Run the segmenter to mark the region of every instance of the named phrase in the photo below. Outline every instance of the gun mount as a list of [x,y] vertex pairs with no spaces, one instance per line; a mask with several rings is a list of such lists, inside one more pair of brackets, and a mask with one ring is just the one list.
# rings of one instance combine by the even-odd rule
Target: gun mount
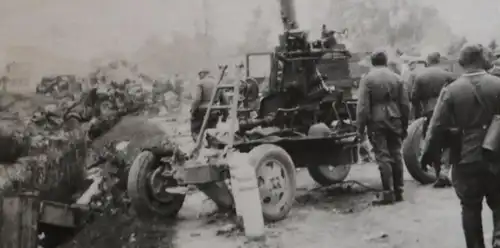
[[[249,64],[251,56],[270,56],[270,73],[268,79],[268,92],[263,96],[258,113],[259,118],[264,118],[270,114],[275,114],[280,109],[296,109],[294,116],[294,123],[290,125],[305,133],[311,125],[320,122],[330,124],[333,120],[353,119],[354,101],[349,101],[351,90],[354,86],[354,80],[351,76],[349,63],[352,56],[345,45],[336,41],[335,34],[347,33],[327,30],[324,24],[321,39],[311,41],[307,31],[300,30],[296,17],[294,0],[279,0],[281,12],[281,17],[284,30],[279,36],[279,42],[272,53],[256,53],[247,55],[247,76],[250,76]],[[332,108],[334,102],[336,106]]]

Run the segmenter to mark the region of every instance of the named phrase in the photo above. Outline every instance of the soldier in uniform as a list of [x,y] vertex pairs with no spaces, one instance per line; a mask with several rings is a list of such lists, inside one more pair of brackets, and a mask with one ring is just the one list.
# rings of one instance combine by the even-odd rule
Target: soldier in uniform
[[337,41],[335,37],[335,31],[331,30],[328,30],[325,24],[323,24],[322,27],[321,38],[323,39],[323,43],[326,49],[327,48],[332,48],[336,46],[337,45]]
[[246,89],[245,87],[246,101],[248,106],[246,106],[254,111],[258,111],[259,105],[259,95],[260,91],[259,90],[259,85],[257,81],[257,80],[252,79],[248,79],[245,81],[246,85],[245,83]]
[[180,77],[181,76],[177,74],[175,75],[174,84],[174,91],[177,97],[177,99],[179,102],[182,98],[182,96],[184,89],[184,80]]
[[[193,140],[197,141],[196,140],[202,127],[203,120],[206,112],[207,107],[210,102],[213,92],[216,88],[217,84],[216,80],[210,76],[209,71],[204,69],[198,73],[199,80],[196,86],[192,104],[191,105],[191,132]],[[208,120],[207,124],[207,128],[215,128],[217,124],[218,120],[218,116],[214,114],[210,114]],[[219,94],[218,101],[224,102],[222,94]]]
[[334,35],[334,31],[333,33],[330,29],[329,31],[324,23],[322,26],[321,38],[323,39],[327,39]]
[[[486,135],[486,129],[489,125],[494,114],[500,114],[497,106],[500,106],[500,79],[487,73],[485,69],[488,63],[485,57],[485,48],[480,45],[468,45],[460,51],[459,63],[464,69],[466,73],[455,81],[444,88],[441,92],[427,132],[421,165],[425,168],[434,161],[433,157],[438,156],[436,147],[451,137],[455,137],[455,143],[459,143],[451,152],[454,160],[452,172],[453,186],[460,201],[462,209],[462,222],[467,248],[485,248],[481,215],[484,197],[493,214],[494,231],[492,236],[493,248],[500,248],[500,177],[498,163],[490,163],[483,155],[482,143]],[[481,97],[484,105],[497,112],[492,113],[482,107],[473,87],[476,87],[477,94]],[[455,135],[448,136],[450,132]]]
[[3,76],[1,77],[0,78],[0,87],[1,87],[3,91],[7,91],[7,87],[9,80],[7,76]]
[[[422,116],[426,118],[423,129],[423,134],[425,134],[435,106],[441,90],[444,86],[452,82],[456,79],[455,75],[442,69],[438,65],[440,62],[440,54],[436,52],[428,55],[427,60],[427,67],[420,70],[415,75],[414,82],[411,91],[411,97],[412,107],[414,111],[415,119],[422,117]],[[436,167],[436,181],[433,187],[442,187],[451,186],[451,182],[447,177],[445,173],[441,173],[441,167]]]
[[371,56],[371,61],[373,68],[361,79],[357,107],[357,125],[359,136],[363,137],[366,129],[380,171],[383,189],[384,190],[378,199],[373,202],[377,205],[382,204],[391,204],[397,201],[403,201],[403,163],[401,153],[401,149],[402,141],[406,135],[406,131],[408,123],[409,107],[409,101],[407,95],[404,91],[404,87],[401,78],[387,67],[388,59],[385,52],[374,52]]
[[[405,74],[406,78],[404,78],[405,85],[405,89],[408,95],[408,98],[411,99],[411,91],[413,87],[415,80],[416,75],[417,75],[419,70],[427,66],[427,62],[418,60],[417,61],[413,61],[409,62],[408,67],[409,68],[408,75],[406,75]],[[410,105],[410,120],[414,120],[415,118],[415,111],[414,107]]]

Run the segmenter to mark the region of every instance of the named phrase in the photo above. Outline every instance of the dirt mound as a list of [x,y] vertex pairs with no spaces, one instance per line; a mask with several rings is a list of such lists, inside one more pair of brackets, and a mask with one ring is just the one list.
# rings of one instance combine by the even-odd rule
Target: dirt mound
[[[164,238],[171,236],[167,234],[173,230],[167,225],[165,225],[165,220],[143,223],[136,219],[132,213],[130,213],[126,195],[117,196],[112,196],[118,200],[114,203],[105,203],[104,213],[99,213],[95,212],[91,213],[92,219],[67,243],[63,247],[131,247],[158,247],[158,244],[165,242],[165,247],[171,247],[171,240]],[[96,151],[89,154],[95,154],[110,143],[129,142],[125,152],[125,158],[127,166],[130,166],[133,160],[143,147],[158,146],[169,140],[169,138],[159,125],[147,117],[135,116],[126,116],[115,126],[108,132],[93,142],[91,149]]]
[[130,164],[143,147],[162,145],[160,144],[168,138],[166,135],[158,125],[151,121],[147,117],[141,116],[126,116],[108,132],[94,141],[92,145],[92,149],[100,149],[110,142],[119,142],[123,141],[129,143],[125,152],[127,164]]
[[42,196],[50,196],[51,199],[67,198],[67,192],[63,192],[69,189],[70,181],[75,182],[76,177],[81,178],[81,171],[76,169],[83,164],[86,150],[86,145],[83,139],[84,134],[80,132],[75,132],[71,134],[65,133],[48,133],[45,131],[37,128],[33,128],[28,125],[28,121],[33,115],[33,113],[42,109],[51,104],[57,104],[57,101],[48,97],[32,94],[21,94],[2,92],[0,94],[0,128],[5,135],[16,134],[26,141],[26,154],[16,162],[12,164],[4,164],[0,165],[0,192],[14,185],[25,187],[37,188],[42,190]]

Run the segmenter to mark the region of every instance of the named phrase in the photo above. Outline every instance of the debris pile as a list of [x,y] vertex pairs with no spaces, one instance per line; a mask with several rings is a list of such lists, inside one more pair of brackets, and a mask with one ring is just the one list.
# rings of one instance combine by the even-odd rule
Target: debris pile
[[83,90],[83,79],[79,79],[74,75],[56,75],[58,76],[43,77],[40,83],[36,87],[36,93],[44,95],[58,99],[71,100],[75,100],[75,95],[81,93]]
[[[126,193],[126,181],[129,167],[136,154],[144,147],[161,145],[166,140],[164,130],[148,119],[157,104],[169,111],[179,107],[180,96],[174,92],[176,88],[158,82],[156,93],[162,97],[153,98],[153,80],[137,72],[137,68],[120,61],[99,69],[87,79],[69,75],[61,75],[43,78],[36,89],[36,94],[27,96],[4,93],[6,97],[0,97],[0,147],[13,149],[10,153],[5,153],[0,156],[0,200],[2,193],[37,190],[42,200],[87,207],[87,214],[77,229],[90,225],[99,225],[100,220],[94,221],[95,217],[120,221],[127,221],[129,214],[114,218],[116,214],[128,212],[128,203]],[[42,247],[49,248],[60,244],[64,240],[52,238],[58,236],[68,239],[69,230],[65,230],[66,235],[59,235],[60,230],[54,231],[52,227],[42,229]],[[75,237],[73,241],[92,239],[88,236],[102,235],[103,230],[109,230],[108,226],[94,231],[86,229]],[[112,72],[125,67],[130,73],[120,79]]]
[[142,223],[136,219],[129,206],[128,198],[125,192],[128,172],[130,165],[137,154],[145,147],[155,147],[162,146],[168,138],[157,124],[145,118],[128,116],[122,119],[113,129],[93,141],[86,168],[88,178],[100,185],[94,190],[90,188],[85,192],[93,196],[89,200],[91,221],[85,223],[85,227],[73,237],[62,247],[132,247],[152,245],[157,245],[158,239],[163,238],[172,229],[165,225],[165,220],[161,220],[162,223]]

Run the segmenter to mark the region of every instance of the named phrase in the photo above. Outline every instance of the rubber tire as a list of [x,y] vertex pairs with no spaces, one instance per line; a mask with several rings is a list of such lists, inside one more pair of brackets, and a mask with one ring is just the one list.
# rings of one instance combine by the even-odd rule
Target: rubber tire
[[150,197],[146,187],[148,178],[147,174],[155,168],[156,157],[151,151],[143,151],[137,155],[133,162],[129,172],[127,186],[127,191],[130,198],[132,206],[135,210],[138,217],[143,218],[152,218],[156,217],[169,218],[174,218],[178,213],[182,207],[186,195],[175,195],[173,198],[172,203],[168,204],[162,204],[160,208],[154,205]]
[[[340,174],[335,177],[330,177],[332,176],[322,172],[324,168],[326,170],[329,165],[322,165],[318,166],[311,166],[307,167],[309,174],[313,180],[322,186],[329,186],[338,183],[343,182],[348,176],[351,169],[351,165],[345,165],[349,168],[343,172],[345,173]],[[314,125],[309,128],[308,136],[316,137],[320,137],[327,136],[331,133],[330,129],[324,123],[320,123]]]
[[263,161],[270,159],[276,160],[283,164],[285,168],[285,172],[288,176],[289,182],[288,194],[288,199],[286,199],[287,203],[283,209],[279,213],[275,213],[267,212],[263,209],[263,217],[266,222],[274,222],[283,220],[287,217],[295,201],[297,183],[296,182],[296,173],[295,166],[292,159],[288,153],[282,148],[278,146],[270,144],[262,144],[252,149],[249,153],[249,159],[250,165],[254,167],[257,173],[259,167],[263,165]]
[[419,156],[420,152],[420,143],[423,137],[423,126],[426,119],[422,117],[412,122],[409,126],[407,132],[408,134],[402,145],[402,152],[404,161],[407,169],[409,173],[415,180],[424,185],[432,183],[436,181],[436,177],[432,173],[428,173],[422,170]]
[[332,177],[327,174],[323,173],[322,169],[326,169],[320,167],[327,167],[323,165],[324,166],[311,166],[307,168],[309,174],[313,180],[322,186],[328,186],[339,183],[343,182],[347,177],[349,174],[351,167],[350,165],[344,165],[346,166],[350,166],[344,172],[344,173],[337,175],[339,177]]

